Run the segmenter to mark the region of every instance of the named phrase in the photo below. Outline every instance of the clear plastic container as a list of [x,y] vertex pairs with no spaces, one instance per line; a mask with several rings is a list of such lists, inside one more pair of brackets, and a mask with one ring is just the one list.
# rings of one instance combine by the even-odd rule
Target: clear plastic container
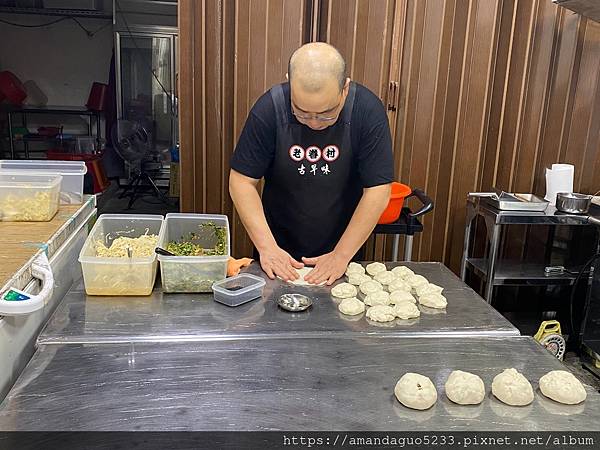
[[100,216],[91,231],[79,255],[79,261],[82,267],[85,288],[87,295],[118,296],[149,295],[153,289],[157,270],[157,258],[153,247],[150,256],[97,257],[97,249],[101,247],[100,243],[109,248],[118,237],[126,237],[135,238],[145,235],[157,235],[156,243],[162,231],[163,221],[163,216],[157,215],[131,215],[105,214]]
[[84,161],[63,161],[41,160],[0,160],[0,172],[19,172],[26,171],[33,174],[58,174],[62,176],[62,182],[60,188],[60,203],[65,204],[79,204],[83,202],[83,195],[84,177],[87,172],[87,168]]
[[31,174],[23,172],[0,172],[0,221],[22,221],[35,222],[52,220],[59,207],[59,197],[62,175],[51,175]]
[[167,250],[168,242],[184,242],[192,232],[196,235],[194,242],[205,248],[214,248],[217,243],[217,239],[212,228],[202,228],[202,224],[211,223],[225,228],[227,234],[225,255],[205,256],[158,256],[160,263],[162,284],[164,292],[206,293],[211,291],[214,282],[222,280],[226,277],[228,260],[230,255],[230,233],[228,219],[226,215],[213,215],[172,213],[166,215],[164,228],[160,241],[160,247]]
[[262,297],[264,287],[266,283],[265,280],[255,275],[242,273],[242,274],[214,283],[212,287],[215,301],[230,306],[238,306],[260,297]]

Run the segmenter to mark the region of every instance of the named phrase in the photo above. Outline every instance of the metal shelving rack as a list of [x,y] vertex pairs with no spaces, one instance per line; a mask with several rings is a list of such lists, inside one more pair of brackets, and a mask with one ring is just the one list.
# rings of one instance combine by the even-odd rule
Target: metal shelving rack
[[32,15],[58,16],[69,17],[87,18],[94,19],[112,20],[112,14],[108,14],[104,11],[92,10],[62,9],[38,8],[11,7],[9,6],[0,6],[0,13]]
[[[568,272],[549,275],[545,273],[543,264],[500,259],[499,250],[502,231],[502,227],[512,225],[523,225],[580,226],[590,224],[586,215],[565,214],[558,211],[551,205],[542,212],[518,211],[501,211],[487,204],[484,199],[470,195],[467,200],[467,214],[461,271],[461,277],[465,282],[468,270],[472,272],[483,280],[485,286],[483,296],[488,303],[492,303],[494,287],[503,285],[522,286],[545,286],[556,285],[571,286],[577,275]],[[486,239],[489,250],[485,258],[471,256],[471,242],[475,219],[480,216],[485,221]],[[589,215],[600,218],[600,207],[593,205]]]

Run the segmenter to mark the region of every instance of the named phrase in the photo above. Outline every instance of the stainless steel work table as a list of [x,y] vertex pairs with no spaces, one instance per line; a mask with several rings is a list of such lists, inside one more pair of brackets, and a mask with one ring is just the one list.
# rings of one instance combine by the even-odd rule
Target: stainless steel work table
[[[142,343],[86,345],[46,345],[39,349],[0,408],[0,429],[6,431],[78,431],[277,430],[392,430],[460,431],[547,430],[600,431],[600,395],[588,386],[588,399],[580,405],[565,406],[543,397],[538,388],[538,379],[548,371],[563,368],[562,364],[529,337],[504,338],[378,339],[360,337],[353,339],[294,339],[239,340],[178,343]],[[416,411],[404,407],[394,398],[394,385],[405,372],[418,372],[431,378],[438,390],[438,403],[428,410]],[[491,395],[491,381],[495,375],[510,367],[518,369],[531,381],[535,392],[533,404],[523,407],[504,405]],[[488,394],[480,406],[461,406],[451,403],[445,396],[444,383],[454,368],[469,371],[482,376]]]
[[[381,324],[367,322],[364,315],[353,317],[340,314],[327,286],[310,288],[293,286],[278,280],[268,281],[262,298],[238,307],[233,308],[214,302],[211,295],[189,294],[164,294],[158,287],[150,297],[89,297],[85,295],[82,282],[74,286],[64,299],[38,340],[39,345],[56,344],[197,341],[232,339],[298,338],[376,336],[385,337],[518,336],[519,331],[441,263],[407,263],[415,272],[423,274],[432,282],[444,287],[449,306],[445,311],[426,308],[419,319]],[[315,300],[312,308],[306,312],[293,314],[279,309],[274,300],[286,292],[302,292],[312,296]],[[253,264],[248,271],[255,274],[263,274],[258,264]]]

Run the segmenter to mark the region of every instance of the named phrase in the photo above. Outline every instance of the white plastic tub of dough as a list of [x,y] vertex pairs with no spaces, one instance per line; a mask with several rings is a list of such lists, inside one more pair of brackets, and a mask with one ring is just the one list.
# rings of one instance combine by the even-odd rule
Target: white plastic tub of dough
[[214,283],[212,287],[214,295],[214,300],[225,305],[235,307],[243,304],[255,299],[262,297],[264,287],[266,283],[264,279],[251,274],[242,273],[242,274]]
[[217,239],[213,228],[202,226],[211,223],[218,227],[223,227],[226,232],[226,247],[223,255],[201,256],[157,256],[160,263],[162,284],[164,292],[195,293],[210,293],[214,283],[225,279],[227,272],[227,265],[230,254],[230,235],[228,219],[225,215],[190,214],[176,213],[166,214],[164,228],[160,238],[160,246],[165,250],[170,242],[179,242],[186,241],[192,232],[194,236],[193,242],[208,250],[216,247]]
[[154,286],[157,269],[157,257],[152,248],[152,252],[149,256],[139,257],[104,257],[98,256],[97,247],[100,243],[110,248],[113,242],[120,237],[138,238],[144,235],[153,235],[160,236],[163,223],[163,215],[131,215],[105,214],[100,216],[90,233],[80,253],[79,260],[82,267],[85,288],[87,295],[110,296],[138,296],[151,294]]

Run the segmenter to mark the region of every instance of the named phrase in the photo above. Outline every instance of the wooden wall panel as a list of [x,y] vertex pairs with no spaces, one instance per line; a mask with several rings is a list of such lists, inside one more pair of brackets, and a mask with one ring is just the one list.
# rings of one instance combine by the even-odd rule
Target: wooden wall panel
[[[600,188],[600,25],[544,0],[252,0],[204,1],[180,0],[181,54],[181,79],[182,210],[227,213],[231,218],[235,256],[248,255],[251,245],[234,211],[227,192],[228,161],[251,105],[264,91],[284,77],[289,56],[315,28],[318,39],[325,40],[338,47],[347,60],[351,77],[373,89],[387,105],[389,81],[399,82],[396,110],[389,113],[394,141],[395,168],[398,179],[414,187],[424,188],[436,202],[435,210],[424,218],[425,231],[415,239],[413,259],[442,261],[457,272],[462,254],[466,196],[469,191],[489,190],[494,184],[503,189],[545,194],[544,168],[557,161],[576,164],[575,190],[593,193]],[[391,259],[391,239],[379,239],[368,245],[373,258]]]
[[180,103],[181,126],[181,211],[192,212],[228,214],[232,233],[232,254],[237,257],[251,256],[252,245],[233,207],[228,191],[229,160],[250,109],[259,96],[274,84],[285,80],[288,60],[292,52],[302,44],[307,22],[305,15],[307,9],[306,0],[179,0],[181,46]]
[[383,98],[387,95],[389,70],[395,7],[396,0],[325,0],[319,3],[321,10],[318,40],[328,42],[335,46],[345,58],[349,76],[359,81]]
[[[600,25],[559,7],[548,0],[405,0],[405,24],[399,56],[401,63],[396,78],[402,85],[395,134],[394,150],[398,179],[414,187],[424,187],[436,202],[436,210],[423,219],[425,230],[415,241],[413,255],[416,260],[440,260],[458,272],[462,252],[465,218],[465,199],[469,191],[489,190],[494,185],[504,189],[545,194],[544,168],[556,162],[568,162],[576,165],[575,190],[593,193],[600,188],[600,55]],[[385,257],[390,257],[389,242]]]

